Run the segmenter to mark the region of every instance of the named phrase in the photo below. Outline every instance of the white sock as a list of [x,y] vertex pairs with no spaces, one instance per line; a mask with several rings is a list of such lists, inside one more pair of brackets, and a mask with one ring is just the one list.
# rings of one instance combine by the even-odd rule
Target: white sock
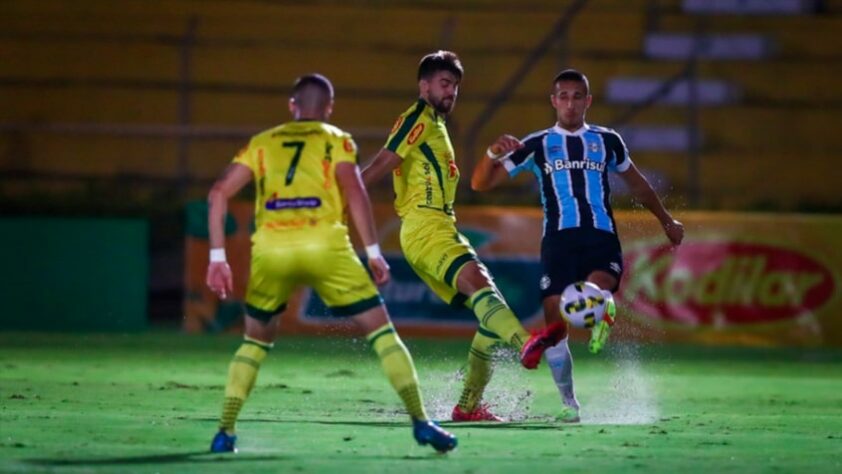
[[575,396],[573,381],[573,365],[572,356],[568,344],[568,338],[566,337],[554,346],[545,351],[545,356],[551,370],[552,376],[562,398],[563,404],[579,409],[579,404]]

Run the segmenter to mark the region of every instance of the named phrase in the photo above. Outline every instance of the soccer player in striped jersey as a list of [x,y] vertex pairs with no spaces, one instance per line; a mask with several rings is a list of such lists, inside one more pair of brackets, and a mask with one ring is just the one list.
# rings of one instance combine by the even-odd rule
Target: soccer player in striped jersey
[[323,75],[313,74],[300,77],[294,84],[289,107],[295,120],[256,134],[213,186],[209,194],[210,261],[207,273],[207,285],[224,300],[233,292],[232,273],[225,259],[223,223],[228,200],[251,180],[256,184],[255,217],[256,229],[252,237],[250,276],[246,294],[245,339],[230,363],[219,431],[210,445],[213,452],[236,451],[234,430],[237,417],[255,382],[260,365],[273,345],[277,332],[279,319],[293,290],[300,285],[312,286],[336,316],[350,317],[363,329],[391,384],[402,400],[413,423],[413,434],[418,444],[431,444],[437,451],[446,452],[456,447],[457,439],[429,420],[423,405],[416,372],[410,355],[392,325],[380,294],[351,246],[343,209],[346,205],[368,253],[368,266],[377,284],[384,284],[390,279],[389,268],[380,252],[368,197],[357,167],[357,147],[349,134],[327,122],[333,108],[333,86]]
[[455,195],[460,175],[445,121],[454,107],[463,73],[461,62],[455,53],[439,50],[422,58],[418,71],[419,99],[398,118],[385,145],[362,173],[367,186],[392,172],[395,195],[395,208],[401,219],[400,242],[405,258],[416,273],[442,300],[452,305],[465,305],[473,311],[480,323],[469,352],[468,369],[462,394],[452,413],[453,421],[502,421],[482,403],[483,392],[491,377],[491,354],[493,346],[500,343],[510,345],[521,351],[521,364],[530,369],[537,367],[544,350],[558,341],[557,328],[548,328],[531,336],[522,326],[494,284],[488,269],[482,264],[467,239],[457,230],[454,206]]
[[683,225],[672,217],[648,182],[635,166],[621,137],[616,131],[585,123],[585,115],[592,101],[587,77],[579,71],[568,69],[558,74],[554,80],[551,103],[556,112],[557,122],[553,127],[530,134],[522,140],[504,134],[491,145],[476,167],[472,176],[472,189],[479,191],[489,190],[525,170],[531,171],[538,180],[544,212],[544,228],[541,250],[543,274],[540,283],[546,325],[563,325],[563,340],[545,352],[555,382],[560,392],[563,404],[559,419],[568,422],[579,422],[579,404],[574,394],[572,371],[573,366],[566,335],[566,324],[560,316],[560,295],[569,284],[583,280],[593,282],[602,289],[607,301],[605,318],[592,330],[589,348],[592,353],[599,353],[606,344],[615,316],[613,292],[617,290],[623,271],[622,253],[610,202],[608,171],[616,172],[627,185],[634,198],[651,212],[659,221],[668,239],[675,245],[681,244],[684,232]]

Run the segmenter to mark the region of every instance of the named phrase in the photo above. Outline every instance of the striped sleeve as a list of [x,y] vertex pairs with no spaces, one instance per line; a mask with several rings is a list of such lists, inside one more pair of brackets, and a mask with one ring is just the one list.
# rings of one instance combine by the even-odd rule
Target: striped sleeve
[[615,130],[610,130],[604,135],[608,144],[613,152],[611,161],[609,164],[609,168],[613,171],[621,173],[627,171],[630,167],[632,163],[628,149],[621,136]]
[[502,159],[503,164],[510,176],[514,177],[524,170],[533,168],[534,162],[534,157],[537,146],[541,146],[543,134],[531,134],[523,139],[524,146],[521,148],[512,152]]

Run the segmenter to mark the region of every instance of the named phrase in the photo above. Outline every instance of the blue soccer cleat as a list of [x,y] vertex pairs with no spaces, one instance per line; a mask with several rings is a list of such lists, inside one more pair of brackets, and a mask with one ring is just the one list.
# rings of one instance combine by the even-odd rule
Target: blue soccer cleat
[[211,452],[216,453],[232,452],[236,453],[237,449],[235,446],[237,437],[234,435],[228,435],[224,430],[220,430],[213,439],[210,449]]
[[413,420],[413,434],[415,439],[419,445],[425,445],[430,444],[437,452],[444,453],[454,449],[459,442],[455,436],[439,427],[435,422],[424,420]]

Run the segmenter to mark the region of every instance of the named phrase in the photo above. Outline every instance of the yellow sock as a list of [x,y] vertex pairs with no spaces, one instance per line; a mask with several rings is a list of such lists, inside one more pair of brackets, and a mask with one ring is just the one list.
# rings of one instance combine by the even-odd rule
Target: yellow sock
[[395,331],[392,324],[388,323],[367,335],[368,341],[381,360],[382,366],[392,386],[402,400],[410,416],[415,419],[428,420],[422,401],[416,372],[410,355]]
[[515,315],[495,289],[490,286],[476,291],[469,299],[467,303],[478,319],[481,326],[488,329],[519,350],[531,335],[524,329]]
[[222,414],[220,420],[220,428],[229,433],[234,433],[236,420],[243,405],[254,385],[261,362],[263,361],[272,345],[246,337],[244,341],[235,354],[230,364],[229,369]]
[[468,357],[467,372],[462,393],[459,400],[458,405],[464,412],[471,412],[479,405],[485,388],[489,382],[492,375],[492,347],[501,342],[500,337],[484,328],[480,327],[474,337],[471,346]]

